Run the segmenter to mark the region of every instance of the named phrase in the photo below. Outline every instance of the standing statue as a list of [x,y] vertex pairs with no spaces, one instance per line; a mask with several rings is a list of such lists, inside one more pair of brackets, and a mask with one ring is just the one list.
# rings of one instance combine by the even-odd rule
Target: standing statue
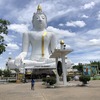
[[[49,66],[49,67],[54,65],[55,63],[53,59],[49,58],[50,54],[53,52],[56,47],[56,41],[55,34],[50,32],[46,30],[47,24],[47,19],[46,15],[42,12],[42,9],[40,5],[38,5],[37,10],[36,14],[35,12],[32,19],[32,23],[34,28],[34,31],[30,31],[30,32],[23,33],[22,51],[15,59],[16,60],[9,60],[8,65],[11,68],[17,67],[19,68],[23,66],[23,63],[25,67],[28,66],[26,67],[42,66],[40,67],[45,66]],[[28,51],[30,44],[32,48],[31,55],[30,59],[28,60],[25,59],[27,55]]]

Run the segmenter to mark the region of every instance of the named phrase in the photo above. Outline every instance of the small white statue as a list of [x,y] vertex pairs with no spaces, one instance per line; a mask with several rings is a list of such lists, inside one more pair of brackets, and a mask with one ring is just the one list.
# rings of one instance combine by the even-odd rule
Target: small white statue
[[[46,15],[42,12],[42,7],[41,9],[40,5],[38,5],[37,10],[36,14],[35,12],[32,19],[32,23],[34,28],[34,31],[26,32],[28,33],[23,33],[22,51],[15,59],[16,60],[10,60],[8,64],[11,68],[16,66],[18,67],[22,67],[22,66],[24,63],[26,67],[43,66],[52,66],[52,63],[54,66],[54,60],[49,58],[50,54],[53,52],[56,47],[56,41],[55,34],[50,32],[46,30],[47,24],[47,19]],[[31,55],[30,59],[28,60],[25,59],[27,55],[28,51],[30,44],[32,48]]]

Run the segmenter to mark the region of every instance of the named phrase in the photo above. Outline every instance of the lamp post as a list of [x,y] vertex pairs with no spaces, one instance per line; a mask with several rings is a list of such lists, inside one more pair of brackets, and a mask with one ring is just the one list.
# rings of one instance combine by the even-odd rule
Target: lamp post
[[[67,76],[65,65],[65,55],[62,54],[61,58],[62,60],[62,64],[63,76],[63,84],[66,85],[67,83],[66,74]],[[64,50],[66,46],[67,45],[65,45],[63,40],[60,41],[61,49],[62,50]]]

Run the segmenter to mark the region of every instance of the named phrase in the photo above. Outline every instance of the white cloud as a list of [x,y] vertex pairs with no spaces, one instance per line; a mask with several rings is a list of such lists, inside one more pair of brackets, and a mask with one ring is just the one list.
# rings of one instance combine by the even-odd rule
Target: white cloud
[[70,21],[72,22],[68,22],[67,21],[66,26],[79,27],[80,27],[80,28],[85,26],[86,25],[84,21]]
[[20,47],[16,44],[12,43],[8,43],[7,45],[7,49],[8,51],[11,50],[9,51],[14,50],[18,50],[19,48]]
[[69,30],[64,30],[52,27],[53,26],[50,26],[46,29],[49,31],[53,32],[57,35],[58,35],[59,38],[66,36],[69,37],[74,37],[75,35],[74,31],[73,33],[68,31]]
[[[73,56],[77,57],[75,56],[78,55],[79,55],[83,53],[84,53],[84,56],[88,51],[88,54],[87,55],[91,53],[91,54],[98,51],[96,50],[99,50],[100,52],[100,38],[99,40],[100,35],[99,32],[100,34],[100,29],[93,29],[95,30],[91,30],[83,32],[75,33],[77,34],[73,37],[69,37],[65,39],[67,41],[65,41],[68,45],[72,46],[70,47],[76,51],[74,51],[75,53],[76,55],[73,55]],[[100,53],[98,53],[97,57],[94,58],[97,58],[100,54]],[[75,59],[74,60],[75,62]]]
[[[100,39],[91,39],[91,40],[82,39],[81,37],[79,41],[77,38],[79,38],[78,36],[76,39],[77,39],[77,41],[76,40],[73,40],[75,42],[75,45],[77,49],[84,49],[84,48],[88,48],[88,50],[87,50],[88,51],[88,50],[92,50],[92,48],[99,47],[100,46]],[[84,52],[86,52],[85,50]],[[82,40],[81,39],[82,39]],[[81,41],[80,40],[81,40]]]
[[[20,11],[18,11],[14,12],[18,14],[15,16],[19,16],[17,17],[18,19],[18,21],[23,23],[23,22],[27,23],[31,23],[33,15],[33,14],[36,10],[36,4],[35,6],[33,1],[31,4],[25,6],[27,7],[24,8]],[[33,6],[34,6],[34,7],[33,8]]]
[[[63,2],[65,1],[63,1],[59,4],[60,3],[56,0],[54,1],[49,1],[41,2],[41,6],[43,10],[43,12],[47,15],[48,21],[49,22],[55,19],[63,16],[71,12],[74,12],[78,10],[78,9],[73,6],[72,8],[72,6],[70,7],[66,6]],[[24,6],[21,10],[17,8],[13,8],[15,7],[11,8],[14,10],[11,10],[8,16],[6,16],[7,18],[10,17],[11,19],[12,16],[16,18],[16,21],[18,21],[22,23],[31,23],[32,19],[33,13],[37,11],[37,5],[39,4],[37,0],[37,2],[33,1],[30,1],[29,3]],[[56,8],[55,6],[56,4]],[[62,7],[59,7],[60,6]]]
[[7,53],[10,55],[13,53],[11,52]]
[[89,45],[98,46],[100,46],[100,39],[91,39],[93,40],[89,40]]
[[[90,50],[92,50],[92,48],[95,49],[100,47],[100,39],[87,39],[83,38],[86,36],[82,35],[81,37],[77,35],[75,38],[75,40],[74,38],[72,43],[70,43],[71,47],[72,47],[76,50],[82,49],[82,51],[86,52]],[[84,49],[87,49],[87,51],[84,51]],[[80,38],[80,39],[79,40],[79,38]],[[68,40],[67,39],[67,41],[68,41]]]
[[71,26],[76,27],[76,25],[72,22],[68,22],[67,21],[66,26]]
[[61,23],[58,25],[61,26],[61,27],[65,25]]
[[6,42],[10,42],[14,39],[13,38],[7,35],[3,34],[1,34],[4,38]]
[[[100,28],[96,28],[98,29],[89,30],[89,31],[85,33],[88,34],[90,36],[94,36],[98,38],[99,36],[100,38]],[[88,38],[89,38],[89,37],[88,36]]]
[[28,26],[24,24],[12,24],[8,26],[8,29],[11,30],[18,32],[23,33],[28,31]]
[[86,15],[82,15],[82,18],[88,18],[90,17]]
[[100,10],[97,15],[97,20],[100,20]]
[[[57,12],[57,9],[53,10],[53,8],[49,13],[47,13],[48,18],[48,22],[55,19],[63,16],[66,15],[71,12],[75,12],[77,10],[74,8],[70,8],[68,9],[58,10]],[[54,11],[52,12],[51,13],[52,10]],[[51,14],[52,13],[52,17]]]
[[[72,41],[70,41],[70,43],[71,47],[72,47],[78,50],[78,49],[82,49],[83,50],[84,48],[88,48],[88,50],[92,50],[93,47],[95,49],[100,47],[100,38],[99,40],[100,35],[99,32],[100,34],[100,29],[93,29],[95,30],[90,30],[86,32],[82,33],[82,32],[76,34],[76,35],[73,39],[72,37]],[[88,51],[83,51],[85,52],[86,52]],[[68,42],[68,39],[67,40]]]
[[91,2],[86,4],[81,8],[86,9],[90,9],[94,7],[95,5],[95,3],[93,2]]
[[[72,62],[73,60],[76,64],[77,62],[80,63],[85,63],[83,64],[87,63],[90,63],[90,61],[97,61],[95,60],[99,61],[100,57],[100,56],[97,55],[100,54],[100,52],[97,53],[93,52],[89,52],[87,53],[79,54],[74,56],[74,55],[71,56]],[[83,50],[84,50],[84,49],[83,48]]]
[[2,55],[1,57],[0,55],[0,59],[3,59]]

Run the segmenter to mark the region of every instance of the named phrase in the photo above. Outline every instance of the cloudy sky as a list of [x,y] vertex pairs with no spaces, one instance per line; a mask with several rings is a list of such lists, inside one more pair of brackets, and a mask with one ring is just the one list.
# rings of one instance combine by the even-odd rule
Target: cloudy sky
[[55,33],[58,39],[58,43],[62,38],[64,40],[67,45],[67,48],[70,48],[74,50],[73,52],[68,55],[68,56],[72,61],[74,63],[88,63],[88,62],[96,60],[96,61],[100,61],[100,0],[0,0],[0,18],[9,20],[11,24],[10,24],[9,28],[9,32],[7,36],[4,36],[6,40],[7,45],[7,50],[1,55],[0,56],[0,68],[4,68],[5,66],[6,60],[7,62],[8,57],[12,57],[13,59],[21,52],[22,42],[22,33],[29,30],[32,30],[32,26],[31,22],[32,18],[34,12],[36,12],[37,6],[39,3],[42,7],[43,12],[47,15],[48,23],[48,28],[46,29],[50,30]]

